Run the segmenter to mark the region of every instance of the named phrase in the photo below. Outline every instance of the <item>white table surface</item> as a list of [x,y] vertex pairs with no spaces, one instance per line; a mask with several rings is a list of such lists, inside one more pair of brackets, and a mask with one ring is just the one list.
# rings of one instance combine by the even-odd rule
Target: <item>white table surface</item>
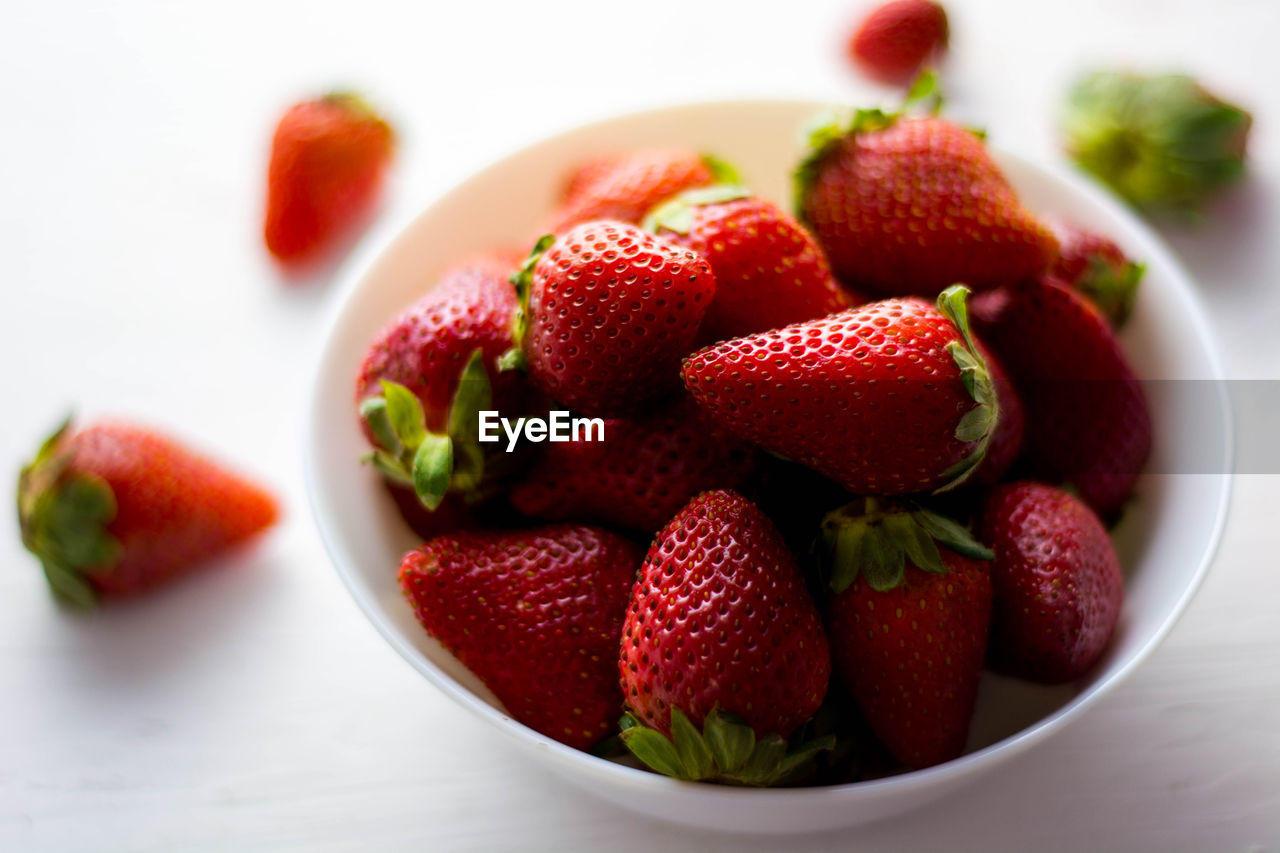
[[[521,758],[402,663],[364,620],[330,567],[308,515],[300,459],[301,411],[321,333],[344,271],[284,286],[259,244],[264,149],[279,108],[295,96],[337,83],[361,86],[392,113],[403,138],[392,198],[344,270],[349,274],[424,204],[486,162],[550,132],[637,107],[724,96],[795,95],[854,102],[877,94],[843,67],[838,43],[856,2],[765,4],[653,1],[629,13],[616,3],[223,3],[50,3],[8,0],[0,17],[0,332],[5,416],[0,421],[0,469],[12,474],[64,410],[130,413],[191,437],[274,484],[288,507],[283,525],[245,557],[149,599],[82,618],[54,606],[8,512],[0,531],[0,850],[931,850],[1280,851],[1280,585],[1274,537],[1280,476],[1239,476],[1221,556],[1185,617],[1147,665],[1070,729],[970,790],[900,819],[831,835],[780,842],[703,834],[624,814],[585,797]],[[1280,3],[1258,2],[951,2],[955,51],[947,73],[956,114],[986,126],[1003,147],[1042,158],[1057,157],[1052,111],[1073,71],[1090,62],[1189,69],[1255,110],[1251,177],[1196,226],[1162,230],[1203,287],[1232,378],[1276,378],[1280,353],[1273,343],[1280,312],[1280,52],[1274,46]]]

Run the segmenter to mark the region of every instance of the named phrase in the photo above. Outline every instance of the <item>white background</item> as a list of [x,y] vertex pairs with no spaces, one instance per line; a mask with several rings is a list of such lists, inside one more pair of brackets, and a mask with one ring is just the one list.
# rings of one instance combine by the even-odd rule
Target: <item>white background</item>
[[[721,96],[791,95],[853,102],[882,96],[843,66],[839,41],[860,3],[350,3],[63,3],[8,0],[0,14],[0,368],[3,378],[0,467],[9,477],[65,410],[135,415],[189,437],[272,483],[288,506],[284,524],[249,555],[146,600],[81,617],[54,607],[8,513],[0,523],[0,842],[2,850],[772,850],[783,842],[708,835],[637,818],[598,804],[526,762],[404,665],[364,621],[329,566],[306,510],[299,450],[305,392],[341,270],[286,285],[259,246],[265,148],[278,111],[293,98],[337,84],[359,86],[387,108],[401,132],[401,154],[386,211],[345,268],[348,275],[433,197],[494,158],[556,130],[633,108]],[[787,850],[1280,850],[1280,589],[1274,529],[1280,506],[1280,477],[1239,476],[1222,551],[1204,587],[1170,638],[1139,672],[1066,732],[966,792],[890,822],[784,844]],[[1058,157],[1053,112],[1072,73],[1092,62],[1190,70],[1255,112],[1251,179],[1214,205],[1201,225],[1161,228],[1206,295],[1232,378],[1276,378],[1280,360],[1274,334],[1280,315],[1280,78],[1280,4],[1258,2],[951,2],[954,53],[946,74],[955,114],[987,128],[1002,147],[1043,159]]]

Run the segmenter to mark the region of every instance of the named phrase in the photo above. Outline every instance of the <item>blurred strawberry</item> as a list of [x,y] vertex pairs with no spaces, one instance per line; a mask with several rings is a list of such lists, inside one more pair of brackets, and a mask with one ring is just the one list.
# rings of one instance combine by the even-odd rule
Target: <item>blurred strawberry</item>
[[268,192],[264,236],[269,251],[284,264],[291,267],[304,265],[328,251],[372,210],[392,157],[394,134],[389,125],[359,96],[345,92],[337,92],[292,106],[279,121],[273,138],[268,175]]
[[23,545],[40,559],[53,592],[61,599],[86,608],[102,597],[124,597],[146,592],[221,556],[270,527],[279,516],[275,500],[259,486],[148,427],[102,420],[77,429],[65,424],[43,444],[33,461],[22,469],[18,483],[19,513]]
[[949,37],[949,25],[944,7],[932,0],[892,0],[876,8],[858,25],[848,41],[848,54],[864,72],[878,81],[889,84],[906,84],[923,69],[938,60],[947,49]]
[[569,195],[547,224],[546,230],[557,234],[585,221],[606,219],[637,224],[651,208],[686,189],[721,182],[734,182],[737,174],[723,161],[686,149],[646,149],[584,162],[577,173],[570,177]]
[[1062,122],[1069,156],[1127,201],[1145,210],[1193,216],[1211,194],[1240,177],[1245,172],[1245,152],[1252,119],[1249,113],[1209,92],[1191,77],[1175,74],[1153,76],[1103,70],[1083,76],[1070,90]]
[[1103,235],[1072,223],[1055,221],[1050,223],[1059,242],[1059,255],[1050,271],[1050,275],[1085,295],[1106,315],[1113,327],[1119,328],[1124,325],[1131,313],[1138,286],[1145,271],[1144,265],[1131,261],[1114,241]]

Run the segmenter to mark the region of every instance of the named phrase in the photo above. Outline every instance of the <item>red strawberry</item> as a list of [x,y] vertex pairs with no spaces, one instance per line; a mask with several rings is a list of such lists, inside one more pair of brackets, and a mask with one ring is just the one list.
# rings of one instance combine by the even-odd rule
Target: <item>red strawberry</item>
[[616,661],[623,617],[642,552],[630,541],[595,527],[556,525],[515,532],[477,531],[436,536],[405,556],[400,569],[400,584],[422,626],[489,687],[514,718],[537,731],[576,748],[586,749],[614,729],[623,703],[617,683]]
[[1065,286],[1048,280],[1013,288],[983,326],[984,337],[1010,372],[1026,410],[1027,456],[1038,476],[1071,481],[1085,500],[1105,519],[1117,514],[1131,493],[1152,446],[1152,424],[1145,394],[1105,318],[1090,302]]
[[992,555],[955,523],[922,508],[882,509],[869,498],[863,506],[850,505],[829,515],[822,526],[832,566],[828,629],[836,673],[862,709],[873,730],[898,760],[916,769],[953,759],[963,753],[985,656],[992,604],[992,586],[988,562]]
[[656,205],[687,189],[737,179],[732,168],[718,159],[682,149],[645,149],[587,162],[568,187],[571,194],[552,216],[546,230],[559,234],[578,224],[594,220],[612,220],[636,224]]
[[[753,504],[733,491],[713,491],[696,497],[659,533],[647,554],[625,618],[620,664],[621,680],[627,704],[641,723],[624,731],[628,746],[655,769],[688,778],[732,775],[747,763],[751,745],[742,750],[741,761],[713,745],[727,727],[745,738],[774,744],[781,760],[786,738],[817,711],[826,692],[830,668],[828,648],[819,617],[794,559],[768,518]],[[703,743],[693,726],[704,725],[708,743],[701,746],[707,760],[695,767],[668,760],[688,741]],[[664,735],[675,734],[674,749]],[[761,772],[757,784],[772,774]],[[742,719],[736,726],[728,713]]]
[[513,486],[509,496],[514,507],[524,514],[552,520],[580,518],[610,522],[651,534],[662,528],[696,493],[715,488],[735,488],[743,484],[755,470],[756,450],[707,422],[696,405],[686,398],[635,420],[613,419],[603,421],[604,440],[585,440],[548,444],[536,464]]
[[971,482],[975,485],[988,486],[997,483],[1013,465],[1023,448],[1025,435],[1025,411],[1014,385],[998,362],[979,341],[979,350],[987,363],[995,390],[999,411],[999,417],[983,459],[974,472]]
[[586,416],[611,416],[641,409],[647,401],[678,386],[680,358],[687,353],[715,291],[715,279],[707,262],[692,251],[666,243],[630,224],[607,221],[581,224],[553,240],[550,236],[541,239],[516,280],[523,308],[516,335],[522,343],[523,360],[535,385],[559,402]]
[[474,527],[476,523],[472,509],[462,494],[454,492],[446,494],[440,504],[433,510],[426,508],[412,487],[388,480],[384,482],[384,488],[400,516],[408,527],[422,540],[428,539],[441,534]]
[[1049,272],[1052,276],[1088,297],[1116,328],[1122,327],[1130,315],[1138,286],[1145,271],[1144,265],[1130,261],[1121,248],[1110,238],[1070,223],[1055,222],[1052,227],[1059,242],[1059,255]]
[[624,154],[605,154],[580,161],[566,176],[560,198],[562,202],[569,202],[575,199],[599,179],[620,167],[630,155]]
[[268,175],[268,192],[265,229],[266,246],[281,262],[291,265],[308,262],[334,246],[334,242],[372,211],[392,157],[394,135],[389,125],[358,96],[348,93],[336,93],[294,105],[279,121],[273,139]]
[[366,353],[356,384],[356,400],[365,434],[375,449],[371,461],[393,482],[403,486],[414,485],[427,509],[434,509],[447,491],[475,494],[484,474],[484,457],[478,442],[477,410],[491,408],[512,414],[524,408],[524,386],[518,374],[498,371],[497,361],[513,344],[512,325],[516,307],[515,291],[507,279],[513,267],[500,256],[476,258],[447,270],[432,289],[379,333]]
[[919,299],[893,299],[720,344],[695,353],[684,361],[683,378],[692,396],[719,424],[771,451],[812,468],[859,494],[900,494],[952,487],[966,480],[981,463],[1000,419],[997,391],[983,354],[968,332],[964,287],[955,287],[943,293],[936,308]]
[[716,273],[717,291],[699,332],[699,339],[709,343],[828,315],[849,307],[851,299],[834,279],[821,249],[805,229],[772,204],[733,184],[686,191],[650,214],[644,226],[669,242],[691,249],[706,259]]
[[40,559],[52,589],[63,601],[90,607],[99,597],[122,597],[145,592],[221,556],[273,525],[279,513],[274,499],[260,487],[147,427],[105,420],[74,430],[66,424],[43,444],[34,460],[22,470],[18,483],[19,515],[24,546]]
[[925,67],[940,58],[948,46],[949,28],[946,12],[940,4],[931,0],[892,0],[874,9],[858,26],[849,39],[848,54],[866,74],[886,84],[906,84]]
[[1023,207],[976,133],[936,117],[905,118],[876,111],[860,111],[850,124],[831,124],[814,132],[811,153],[796,171],[796,210],[818,239],[838,277],[857,288],[886,295],[915,294],[929,296],[958,281],[977,291],[1038,276],[1049,266],[1057,250],[1053,234]]
[[1106,649],[1117,623],[1123,599],[1123,581],[1119,563],[1105,528],[1087,505],[1067,492],[1034,481],[1002,485],[991,493],[982,511],[978,534],[993,548],[992,581],[995,592],[991,656],[999,669],[1019,677],[1050,683],[1071,681],[1091,670]]

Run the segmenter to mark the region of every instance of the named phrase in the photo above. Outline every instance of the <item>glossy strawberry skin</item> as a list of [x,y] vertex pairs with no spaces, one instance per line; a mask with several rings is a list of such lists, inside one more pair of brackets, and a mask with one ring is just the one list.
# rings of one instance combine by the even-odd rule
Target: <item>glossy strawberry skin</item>
[[715,279],[707,262],[689,250],[668,244],[627,223],[604,221],[581,224],[556,239],[533,266],[523,347],[531,380],[551,398],[586,416],[613,416],[638,411],[650,400],[678,387],[680,358],[687,354],[715,291]]
[[945,52],[949,37],[949,27],[946,13],[941,5],[931,0],[892,0],[873,10],[859,25],[849,39],[848,50],[850,56],[865,73],[882,82],[890,84],[906,84],[926,66]]
[[522,531],[480,531],[455,533],[433,538],[405,556],[399,572],[400,584],[421,625],[490,688],[514,718],[540,733],[577,748],[586,749],[614,729],[621,713],[622,697],[617,686],[616,661],[623,617],[642,554],[637,545],[604,530],[576,525],[554,525]]
[[713,491],[697,496],[658,534],[645,559],[626,615],[619,668],[627,705],[644,724],[669,734],[671,706],[678,707],[699,727],[713,707],[742,717],[760,736],[776,733],[786,737],[815,713],[825,695],[830,672],[829,649],[818,614],[794,560],[773,525],[753,504],[732,491]]
[[963,283],[975,291],[1036,277],[1049,266],[1057,249],[1054,236],[1021,203],[979,138],[973,132],[938,118],[903,118],[882,129],[849,134],[819,160],[813,182],[802,193],[801,211],[840,279],[871,294],[932,296],[953,283]]
[[571,177],[566,200],[552,216],[546,230],[559,234],[579,224],[594,220],[613,220],[637,224],[651,208],[684,190],[713,183],[717,178],[699,153],[683,149],[654,148],[635,151],[589,161]]
[[[477,348],[482,349],[493,392],[494,408],[508,415],[521,407],[523,392],[518,374],[497,370],[497,359],[513,345],[512,326],[516,304],[515,290],[507,279],[516,266],[506,255],[476,257],[450,268],[440,276],[437,284],[380,332],[371,345],[360,368],[355,391],[356,406],[369,397],[381,394],[381,380],[386,379],[405,385],[419,398],[425,411],[428,430],[443,431],[447,425],[449,408],[467,361]],[[371,444],[374,440],[366,425],[362,425]]]
[[268,196],[264,234],[267,247],[276,258],[286,265],[305,264],[331,248],[337,239],[370,211],[379,194],[392,158],[394,135],[390,126],[353,95],[337,94],[296,104],[281,118],[274,133],[268,172]]
[[691,222],[685,234],[661,227],[656,232],[661,238],[693,250],[706,259],[716,273],[717,291],[698,336],[701,342],[712,343],[831,314],[851,306],[850,298],[834,279],[822,251],[811,235],[797,222],[765,199],[751,196],[712,204],[690,206]]
[[973,446],[954,437],[959,419],[973,407],[947,344],[960,338],[954,326],[935,308],[919,299],[893,299],[869,304],[824,318],[722,343],[696,352],[684,361],[683,378],[690,393],[717,423],[771,451],[821,472],[856,494],[889,495],[928,491],[947,483],[946,469],[965,458]]
[[1104,316],[1086,299],[1060,283],[1045,279],[1012,289],[995,304],[974,315],[982,335],[1011,374],[1026,411],[1026,455],[1038,477],[1073,482],[1081,497],[1105,520],[1117,515],[1132,492],[1152,448],[1152,424],[1145,393]]
[[70,456],[67,471],[100,477],[115,497],[116,515],[105,529],[121,546],[119,561],[111,567],[84,575],[96,592],[105,597],[125,597],[147,592],[223,555],[274,525],[280,513],[275,499],[261,487],[173,439],[147,427],[120,421],[101,421],[86,426],[65,438],[64,449]]
[[1106,649],[1116,628],[1123,601],[1123,579],[1116,554],[1104,527],[1089,507],[1070,493],[1044,484],[1026,481],[1000,486],[990,494],[983,508],[978,529],[980,538],[996,552],[991,572],[995,596],[990,657],[997,668],[1009,674],[1039,682],[1056,683],[1076,680],[1094,667]]
[[509,492],[511,504],[524,514],[549,520],[588,519],[615,524],[650,534],[657,532],[694,496],[709,489],[740,487],[755,471],[757,456],[755,449],[708,422],[690,399],[682,398],[675,403],[637,419],[607,419],[604,423],[604,441],[584,440],[547,444],[537,462]]
[[903,585],[882,592],[873,589],[860,577],[829,602],[828,625],[835,672],[859,704],[874,731],[898,760],[916,769],[932,766],[958,757],[964,750],[986,650],[992,603],[992,586],[988,564],[940,547],[947,574],[924,573],[908,561]]

